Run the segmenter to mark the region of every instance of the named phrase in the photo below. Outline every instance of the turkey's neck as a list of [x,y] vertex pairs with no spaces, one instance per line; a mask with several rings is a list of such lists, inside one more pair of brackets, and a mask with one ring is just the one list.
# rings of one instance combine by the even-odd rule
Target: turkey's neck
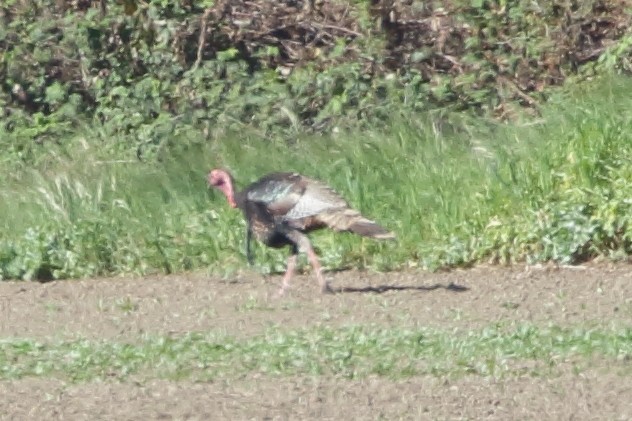
[[233,208],[238,207],[236,200],[236,198],[239,194],[235,192],[234,185],[234,181],[231,176],[227,174],[224,179],[224,183],[220,186],[220,190],[224,193],[229,204]]
[[235,183],[233,177],[229,174],[228,174],[224,184],[224,193],[230,206],[233,208],[238,208],[243,210],[244,208],[243,206],[245,201],[246,193],[245,191],[236,191],[235,187]]

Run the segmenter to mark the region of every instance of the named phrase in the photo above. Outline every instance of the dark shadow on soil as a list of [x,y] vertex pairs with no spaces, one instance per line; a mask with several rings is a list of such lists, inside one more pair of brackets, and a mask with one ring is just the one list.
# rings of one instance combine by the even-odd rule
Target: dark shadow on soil
[[404,291],[408,290],[419,291],[431,291],[439,289],[443,289],[454,292],[464,292],[469,290],[469,288],[458,284],[451,283],[447,285],[438,284],[423,286],[412,286],[390,285],[371,286],[363,287],[346,287],[332,288],[332,293],[375,293],[379,294],[390,291]]
[[[322,271],[323,275],[341,273],[353,270],[353,266],[342,266],[342,267],[323,269]],[[281,270],[272,270],[264,276],[281,276],[286,273],[285,269]],[[306,271],[304,267],[297,269],[295,274],[306,275],[310,275],[313,273],[310,271]]]

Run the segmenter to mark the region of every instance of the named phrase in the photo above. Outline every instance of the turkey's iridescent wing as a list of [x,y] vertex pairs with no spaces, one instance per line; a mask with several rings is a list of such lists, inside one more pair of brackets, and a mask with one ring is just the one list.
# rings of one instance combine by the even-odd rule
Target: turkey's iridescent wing
[[316,215],[329,210],[348,207],[347,203],[341,196],[328,186],[321,182],[300,175],[296,173],[274,173],[264,177],[247,188],[247,200],[264,203],[271,214],[289,221],[296,220]]
[[349,207],[347,203],[335,190],[323,183],[303,176],[302,181],[306,187],[301,196],[294,206],[289,210],[285,216],[289,220],[295,220],[317,215],[335,209],[340,209]]
[[259,203],[264,204],[270,213],[275,216],[285,216],[299,201],[305,189],[301,176],[296,173],[273,173],[263,177],[246,188],[246,200]]

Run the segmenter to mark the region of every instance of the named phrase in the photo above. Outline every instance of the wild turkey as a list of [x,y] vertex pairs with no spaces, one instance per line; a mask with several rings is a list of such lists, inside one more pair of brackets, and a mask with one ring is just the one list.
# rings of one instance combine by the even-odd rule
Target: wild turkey
[[271,173],[261,178],[239,192],[235,192],[234,179],[230,173],[221,169],[214,169],[208,175],[208,185],[218,189],[225,195],[230,206],[241,210],[247,221],[246,252],[249,265],[253,263],[250,245],[252,234],[265,245],[275,248],[290,246],[291,250],[279,295],[283,295],[289,286],[289,282],[294,272],[299,251],[306,253],[316,274],[322,292],[332,292],[323,276],[319,260],[306,234],[312,231],[327,227],[339,231],[349,231],[364,236],[379,239],[394,239],[395,235],[374,222],[364,217],[356,210],[352,209],[338,193],[323,183],[296,173]]

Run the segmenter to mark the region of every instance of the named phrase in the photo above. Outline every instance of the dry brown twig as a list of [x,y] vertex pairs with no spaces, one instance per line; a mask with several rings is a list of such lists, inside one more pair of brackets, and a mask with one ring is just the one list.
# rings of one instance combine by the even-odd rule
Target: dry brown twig
[[201,26],[200,33],[198,41],[198,46],[196,60],[192,68],[194,70],[198,68],[202,60],[203,52],[205,46],[205,42],[208,22],[208,19],[214,8],[210,7],[205,10],[205,11],[201,18]]

